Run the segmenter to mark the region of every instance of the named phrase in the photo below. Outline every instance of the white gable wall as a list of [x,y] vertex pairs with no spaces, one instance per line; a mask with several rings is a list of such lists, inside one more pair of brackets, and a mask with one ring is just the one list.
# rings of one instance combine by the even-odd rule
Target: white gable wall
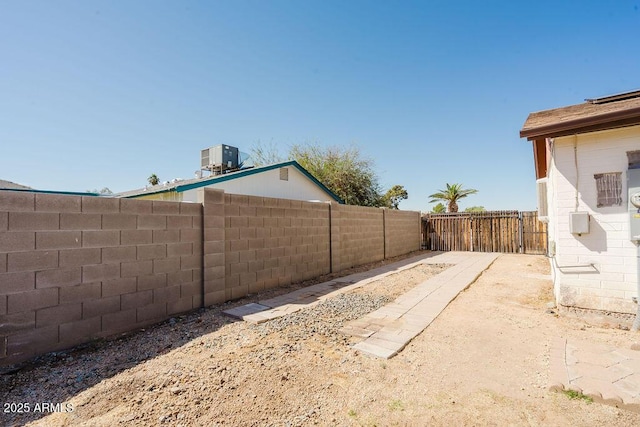
[[[640,126],[558,138],[554,138],[548,186],[550,250],[555,243],[555,257],[551,259],[554,278],[556,299],[561,305],[619,312],[636,313],[636,307],[631,298],[637,295],[637,248],[629,239],[626,172],[628,165],[627,151],[640,150]],[[622,171],[622,206],[597,208],[597,192],[594,174]],[[589,233],[580,236],[569,233],[569,214],[575,210],[588,212],[591,218]],[[576,210],[576,183],[578,192]]]
[[[206,187],[211,188],[221,189],[228,193],[246,195],[250,195],[308,201],[334,201],[334,199],[295,167],[291,166],[285,166],[288,171],[288,180],[280,180],[280,168],[265,171],[220,182],[216,182]],[[197,202],[197,197],[198,189],[192,189],[183,192],[183,201]]]

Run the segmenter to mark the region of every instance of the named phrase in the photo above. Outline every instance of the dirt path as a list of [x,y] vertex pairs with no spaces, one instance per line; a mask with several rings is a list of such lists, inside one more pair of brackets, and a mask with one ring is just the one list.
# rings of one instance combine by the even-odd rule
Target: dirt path
[[390,290],[427,277],[437,271],[412,269],[386,278],[350,295],[341,297],[275,321],[256,326],[227,319],[216,309],[180,318],[128,338],[87,349],[62,358],[47,360],[39,367],[0,377],[0,402],[66,402],[73,406],[73,413],[21,416],[0,414],[0,424],[20,423],[33,418],[33,425],[113,426],[118,425],[226,426],[343,425],[383,426],[396,425],[542,425],[625,426],[640,425],[640,414],[547,392],[549,345],[555,336],[572,337],[629,348],[638,337],[626,331],[593,327],[576,319],[548,314],[545,305],[551,298],[547,261],[542,257],[503,254],[468,290],[459,295],[431,325],[394,358],[386,361],[365,357],[349,347],[356,340],[336,333],[343,322],[376,308],[397,293]]

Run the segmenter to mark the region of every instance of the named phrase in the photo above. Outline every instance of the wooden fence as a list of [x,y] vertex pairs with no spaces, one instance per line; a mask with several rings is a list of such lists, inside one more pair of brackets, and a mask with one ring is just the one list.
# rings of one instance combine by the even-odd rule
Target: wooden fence
[[500,252],[509,253],[547,254],[547,228],[545,223],[540,222],[537,218],[537,212],[501,211],[489,211],[476,213],[465,213],[427,214],[422,217],[422,236],[423,248],[432,250],[451,251]]

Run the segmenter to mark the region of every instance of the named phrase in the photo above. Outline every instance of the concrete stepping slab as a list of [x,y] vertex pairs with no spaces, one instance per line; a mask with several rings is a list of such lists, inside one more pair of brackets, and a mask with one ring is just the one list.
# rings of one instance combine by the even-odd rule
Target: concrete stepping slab
[[614,383],[618,389],[625,393],[632,399],[640,399],[640,388],[638,388],[638,384],[640,384],[640,371],[622,379]]
[[264,311],[269,310],[271,307],[256,303],[251,303],[245,305],[226,310],[223,311],[223,313],[231,317],[240,319],[245,320],[244,318],[247,316]]
[[597,402],[634,411],[640,413],[640,372],[636,370],[640,363],[640,352],[571,339],[558,338],[552,343],[550,358],[550,375],[551,383],[550,390],[558,392],[571,390],[582,393]]
[[358,327],[352,325],[348,326],[345,326],[338,331],[343,334],[362,338],[366,338],[372,335],[375,331],[365,328]]
[[369,343],[366,341],[362,341],[354,346],[354,348],[364,353],[372,356],[381,358],[388,359],[394,356],[397,352],[396,350],[385,348],[381,346],[375,344]]

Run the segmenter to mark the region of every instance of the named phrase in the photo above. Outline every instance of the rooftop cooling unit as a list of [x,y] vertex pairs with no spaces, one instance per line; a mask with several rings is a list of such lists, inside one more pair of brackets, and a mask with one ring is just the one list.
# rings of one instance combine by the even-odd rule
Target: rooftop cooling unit
[[218,145],[213,147],[208,148],[201,151],[201,169],[210,171],[214,174],[219,174],[231,170],[238,169],[238,160],[239,155],[238,148],[226,145]]

